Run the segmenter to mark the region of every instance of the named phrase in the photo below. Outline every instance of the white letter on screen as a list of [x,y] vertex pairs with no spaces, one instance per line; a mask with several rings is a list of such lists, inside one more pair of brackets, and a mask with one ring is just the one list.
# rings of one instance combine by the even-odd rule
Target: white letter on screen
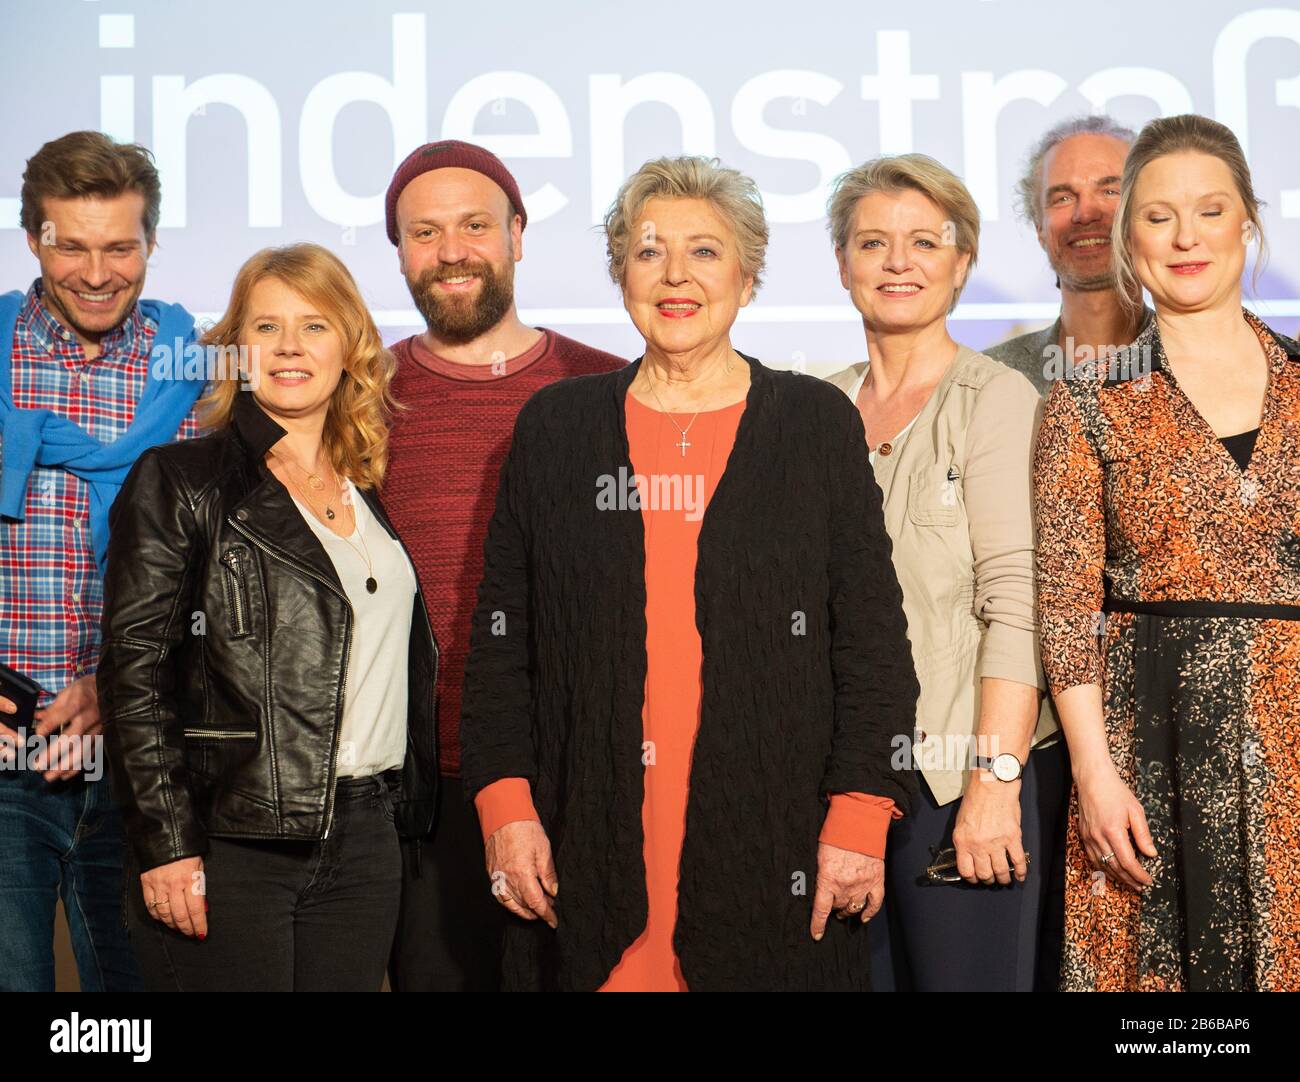
[[323,219],[342,226],[368,226],[384,220],[384,197],[391,170],[385,172],[382,189],[371,195],[355,196],[343,190],[335,175],[333,163],[334,131],[338,115],[345,106],[360,101],[376,104],[389,116],[394,142],[393,166],[426,140],[427,122],[425,55],[425,17],[421,14],[399,14],[392,17],[393,82],[370,72],[342,72],[326,77],[313,87],[305,99],[300,122],[299,162],[302,187],[308,203]]
[[[264,85],[245,75],[215,73],[186,86],[182,76],[155,76],[153,80],[153,149],[162,189],[160,228],[179,228],[187,225],[187,160],[186,131],[190,118],[213,103],[235,108],[243,117],[248,134],[246,152],[248,171],[248,226],[253,227],[279,227],[282,223],[281,157],[281,131],[279,111],[274,98]],[[230,157],[205,153],[200,160],[218,163],[223,170]]]
[[[1249,161],[1248,80],[1247,53],[1256,42],[1270,38],[1290,39],[1300,45],[1300,12],[1286,9],[1261,9],[1241,14],[1228,22],[1215,40],[1212,65],[1215,94],[1215,118],[1230,128],[1238,138],[1245,156]],[[1275,100],[1278,105],[1300,108],[1300,76],[1276,81]],[[1300,218],[1300,187],[1280,191],[1279,210],[1283,218]]]
[[940,96],[940,81],[938,75],[916,75],[911,72],[910,55],[910,31],[880,31],[877,35],[877,75],[863,75],[860,85],[860,95],[865,100],[879,101],[879,154],[886,155],[907,153],[914,150],[913,118],[913,101],[938,100]]
[[681,124],[682,138],[680,154],[713,156],[716,152],[714,114],[708,95],[694,80],[675,73],[659,72],[638,76],[624,83],[618,74],[590,75],[591,209],[593,225],[603,221],[606,209],[625,178],[625,121],[629,112],[638,105],[649,103],[665,105],[676,113]]
[[[441,138],[463,140],[481,145],[504,159],[535,158],[570,158],[573,153],[572,132],[567,112],[557,93],[541,79],[522,72],[501,71],[481,74],[463,85],[453,96],[444,113]],[[532,112],[537,122],[537,133],[503,134],[476,133],[475,124],[482,109],[491,103],[506,100],[519,101]],[[521,193],[530,224],[542,221],[558,213],[569,201],[555,185],[547,182],[532,193]]]
[[1114,99],[1129,96],[1146,98],[1157,103],[1157,116],[1172,116],[1195,112],[1191,93],[1182,82],[1169,73],[1154,68],[1134,67],[1103,69],[1094,73],[1079,84],[1077,90],[1089,103],[1091,113],[1098,114],[1106,113],[1109,102]]
[[963,72],[964,181],[977,203],[984,221],[999,220],[999,192],[997,158],[997,130],[999,114],[1012,101],[1029,100],[1048,107],[1067,87],[1063,77],[1049,71],[1028,69],[1012,72],[997,81],[990,72]]
[[732,125],[737,139],[745,148],[767,157],[811,161],[819,171],[818,183],[807,191],[792,195],[761,190],[768,219],[774,223],[799,223],[818,220],[824,215],[829,186],[836,176],[848,170],[853,165],[847,151],[836,139],[816,132],[772,128],[764,119],[765,106],[776,99],[807,99],[825,107],[841,93],[842,84],[827,75],[811,71],[777,70],[754,77],[740,87],[732,104]]

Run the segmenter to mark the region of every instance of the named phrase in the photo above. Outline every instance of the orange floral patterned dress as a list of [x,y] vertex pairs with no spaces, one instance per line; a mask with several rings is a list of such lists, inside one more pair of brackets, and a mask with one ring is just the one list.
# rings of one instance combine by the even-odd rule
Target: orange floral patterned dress
[[1053,695],[1080,684],[1101,685],[1109,750],[1119,773],[1142,805],[1159,855],[1143,862],[1155,883],[1139,896],[1095,871],[1080,842],[1077,791],[1072,795],[1067,845],[1066,932],[1061,984],[1064,990],[1300,990],[1300,348],[1243,311],[1268,360],[1269,376],[1258,437],[1244,469],[1209,427],[1165,366],[1154,320],[1114,366],[1052,386],[1035,454],[1040,621],[1045,672]]

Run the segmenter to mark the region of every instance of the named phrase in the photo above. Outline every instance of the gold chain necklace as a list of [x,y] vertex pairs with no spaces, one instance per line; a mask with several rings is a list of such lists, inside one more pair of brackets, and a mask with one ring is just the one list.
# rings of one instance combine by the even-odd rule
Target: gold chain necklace
[[[648,370],[646,370],[646,383],[662,412],[679,431],[682,440],[672,445],[679,447],[681,452],[681,457],[685,457],[686,449],[692,445],[686,438],[688,432],[698,418],[701,411],[697,410],[695,414],[685,428],[681,426],[663,404],[655,389]],[[732,371],[732,360],[728,358],[725,369],[728,374]]]
[[[317,475],[308,471],[293,460],[276,452],[272,449],[270,454],[284,463],[288,466],[294,466],[307,476],[309,487],[318,492],[324,489],[324,481]],[[290,478],[296,488],[303,494],[309,505],[315,511],[315,504],[307,494],[295,480],[290,471]],[[330,505],[330,500],[326,496],[325,505],[325,516],[331,521],[335,519],[336,513]],[[341,490],[331,465],[331,472],[334,477],[336,486]]]
[[[331,464],[331,474],[340,493],[340,498],[351,514],[352,532],[359,532],[363,549],[358,549],[349,536],[336,535],[348,545],[366,565],[367,571],[365,586],[368,593],[374,594],[379,587],[373,573],[373,564],[364,535],[359,531],[354,502],[348,495]],[[303,496],[310,509],[316,514],[315,507],[310,498],[290,473],[290,480],[293,485]],[[335,518],[335,514],[327,503],[326,514],[331,521]],[[271,455],[287,463],[291,461],[271,450]],[[320,487],[324,488],[322,480]]]

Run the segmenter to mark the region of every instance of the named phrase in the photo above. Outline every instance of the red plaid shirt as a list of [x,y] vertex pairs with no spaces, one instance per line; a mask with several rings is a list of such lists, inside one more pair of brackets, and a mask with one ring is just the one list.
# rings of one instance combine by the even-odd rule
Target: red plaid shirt
[[[36,466],[31,473],[22,522],[0,519],[0,660],[39,683],[44,690],[39,705],[44,708],[57,692],[80,676],[95,672],[100,642],[100,621],[103,596],[89,529],[89,500],[87,483],[65,469]],[[12,344],[12,396],[15,407],[50,410],[73,421],[100,442],[112,442],[129,428],[145,385],[156,326],[136,305],[125,322],[102,339],[100,355],[90,361],[73,334],[53,318],[42,302],[39,279],[28,292],[16,324]],[[191,438],[199,433],[192,410],[177,433],[177,438]]]

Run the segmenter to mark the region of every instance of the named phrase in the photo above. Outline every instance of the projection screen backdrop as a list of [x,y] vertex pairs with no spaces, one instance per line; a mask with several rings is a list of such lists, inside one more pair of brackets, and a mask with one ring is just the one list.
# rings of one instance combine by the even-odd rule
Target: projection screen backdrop
[[423,140],[458,136],[500,153],[520,180],[530,217],[516,290],[524,317],[632,358],[639,346],[605,271],[598,223],[620,181],[643,160],[666,153],[711,153],[757,178],[772,226],[767,281],[735,333],[736,346],[774,365],[823,373],[863,356],[861,325],[839,284],[823,218],[828,184],[843,169],[875,155],[915,150],[934,155],[963,176],[980,204],[984,220],[980,263],[955,318],[954,335],[977,348],[1054,318],[1058,297],[1041,251],[1014,209],[1013,188],[1029,144],[1050,123],[1081,112],[1104,111],[1135,128],[1156,115],[1198,111],[1229,124],[1245,144],[1264,210],[1272,258],[1249,297],[1267,320],[1293,334],[1300,321],[1300,9],[1229,0],[1105,1],[1084,7],[1033,0],[938,0],[912,5],[838,2],[651,5],[558,1],[481,4],[120,0],[0,0],[7,50],[0,76],[0,262],[4,288],[26,288],[36,268],[16,221],[22,164],[42,142],[70,130],[93,127],[152,148],[164,182],[163,221],[146,291],[211,317],[223,309],[235,268],[257,248],[307,238],[335,250],[354,272],[389,341],[420,325],[383,228],[382,196],[395,163]]

